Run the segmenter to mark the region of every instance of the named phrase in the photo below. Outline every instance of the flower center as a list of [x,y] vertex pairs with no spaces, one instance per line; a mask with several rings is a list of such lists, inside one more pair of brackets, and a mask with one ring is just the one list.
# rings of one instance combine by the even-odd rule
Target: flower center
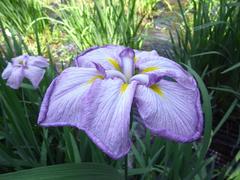
[[95,63],[95,65],[98,70],[103,77],[108,78],[118,78],[122,79],[124,83],[122,87],[121,88],[121,92],[124,92],[126,89],[128,84],[134,81],[137,81],[139,85],[140,84],[144,85],[151,88],[152,89],[161,96],[162,94],[161,90],[157,88],[158,87],[153,85],[160,80],[156,75],[152,74],[148,74],[146,73],[160,69],[157,67],[152,66],[142,70],[140,74],[138,73],[138,69],[135,69],[135,63],[137,60],[135,54],[135,52],[130,48],[125,48],[119,55],[120,59],[120,63],[116,60],[112,58],[108,58],[107,61],[114,66],[115,70],[106,70],[100,65]]
[[17,66],[27,68],[27,61],[24,59],[20,59],[18,62]]
[[19,64],[24,65],[25,65],[25,63],[22,59],[21,61],[20,59]]
[[134,51],[131,48],[127,48],[123,50],[120,54],[121,61],[122,67],[122,71],[126,78],[129,83],[130,78],[134,75],[134,68],[135,70],[134,59],[135,55]]

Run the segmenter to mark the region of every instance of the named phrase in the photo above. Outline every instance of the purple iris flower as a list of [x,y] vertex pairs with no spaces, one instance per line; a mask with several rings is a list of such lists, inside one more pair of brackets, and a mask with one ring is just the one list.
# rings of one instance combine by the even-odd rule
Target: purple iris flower
[[138,121],[148,128],[154,134],[158,136],[179,142],[190,142],[200,138],[202,131],[203,121],[199,91],[196,83],[192,76],[179,65],[172,61],[158,55],[156,51],[147,52],[135,50],[121,46],[108,45],[106,46],[90,48],[78,56],[75,60],[76,67],[70,67],[65,70],[57,77],[53,81],[47,91],[41,106],[38,123],[43,126],[73,126],[85,131],[95,144],[107,154],[114,159],[120,158],[127,154],[131,145],[131,140],[129,136],[130,122],[130,114],[132,105],[136,106],[140,117]]
[[46,59],[40,56],[21,55],[12,59],[12,63],[10,62],[9,61],[7,66],[4,70],[2,74],[2,79],[7,79],[7,85],[14,89],[18,89],[20,86],[24,78],[25,77],[30,80],[34,88],[37,88],[43,77],[45,72],[44,68],[48,67],[48,63]]

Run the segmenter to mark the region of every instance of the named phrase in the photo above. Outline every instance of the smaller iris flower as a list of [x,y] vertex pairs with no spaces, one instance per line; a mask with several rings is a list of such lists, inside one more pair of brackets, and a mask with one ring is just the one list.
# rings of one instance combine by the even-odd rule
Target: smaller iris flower
[[30,80],[34,88],[37,88],[43,77],[45,72],[45,68],[49,65],[46,59],[40,56],[21,55],[12,59],[12,62],[8,62],[7,66],[4,70],[2,74],[2,78],[7,80],[7,85],[14,89],[18,89],[20,86],[24,78],[25,77]]
[[76,67],[70,67],[65,70],[57,77],[53,80],[46,93],[41,106],[38,123],[43,126],[73,126],[85,132],[100,149],[114,159],[120,158],[127,154],[130,149],[131,141],[129,134],[130,124],[130,113],[133,106],[137,108],[140,118],[136,119],[154,134],[158,136],[179,142],[190,142],[196,140],[201,136],[203,125],[203,121],[199,91],[194,78],[179,65],[171,60],[159,56],[156,51],[147,52],[135,50],[121,46],[108,45],[106,46],[90,48],[78,56],[75,60]]

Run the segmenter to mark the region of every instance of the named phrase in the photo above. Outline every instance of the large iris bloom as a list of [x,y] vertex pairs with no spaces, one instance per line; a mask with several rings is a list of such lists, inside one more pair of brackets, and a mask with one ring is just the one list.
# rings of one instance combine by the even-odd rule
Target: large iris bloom
[[174,62],[168,59],[159,56],[156,51],[147,52],[135,50],[121,46],[108,45],[106,46],[90,48],[78,56],[75,60],[76,67],[70,67],[63,71],[58,77],[54,79],[47,91],[43,101],[41,107],[38,123],[43,126],[63,126],[67,125],[76,127],[84,131],[94,142],[101,149],[112,158],[117,159],[127,154],[130,148],[131,140],[129,136],[130,116],[131,108],[133,104],[137,107],[140,117],[139,122],[143,124],[155,135],[179,142],[189,142],[198,139],[201,135],[203,122],[199,92],[197,85],[193,77],[180,66]]
[[25,77],[30,80],[34,88],[37,88],[43,77],[45,72],[45,68],[49,65],[46,59],[40,56],[21,55],[12,59],[12,63],[10,62],[9,61],[7,66],[4,70],[2,74],[2,78],[7,80],[7,85],[14,89],[18,89],[20,86],[24,78]]

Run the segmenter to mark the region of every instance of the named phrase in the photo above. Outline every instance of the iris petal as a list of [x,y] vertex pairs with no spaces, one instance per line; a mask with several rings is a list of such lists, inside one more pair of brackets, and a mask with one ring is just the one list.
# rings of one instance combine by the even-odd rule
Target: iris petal
[[156,53],[158,52],[154,50],[150,51],[141,51],[135,50],[135,57],[136,61],[135,59],[136,64],[140,64],[150,61],[152,57],[159,57],[158,53]]
[[129,84],[125,84],[122,80],[118,79],[108,79],[101,81],[98,80],[94,83],[85,99],[84,104],[89,108],[85,108],[83,112],[84,116],[81,122],[81,127],[100,148],[107,154],[111,157],[115,159],[120,158],[129,152],[130,146],[129,132],[130,116],[131,107],[136,86],[136,82]]
[[137,107],[142,120],[141,119],[142,123],[154,133],[160,136],[177,141],[182,142],[187,142],[195,140],[199,138],[201,134],[203,120],[200,101],[199,92],[197,88],[195,90],[189,89],[175,82],[169,81],[163,79],[158,82],[160,83],[155,84],[153,88],[140,85],[137,86],[135,97]]
[[8,63],[6,68],[4,70],[2,74],[2,78],[4,79],[8,79],[12,72],[13,68],[12,64],[10,63]]
[[31,82],[34,88],[37,88],[39,84],[43,78],[45,71],[45,70],[35,66],[28,66],[28,68],[24,68],[24,73],[25,77],[29,79]]
[[175,80],[186,87],[194,89],[196,88],[196,84],[195,81],[192,76],[188,73],[178,64],[173,61],[163,57],[159,56],[158,56],[156,51],[146,52],[144,51],[140,53],[137,53],[139,59],[136,64],[136,66],[139,70],[141,72],[145,74],[154,74],[157,76],[168,76],[175,79]]
[[18,89],[20,86],[24,77],[23,68],[21,67],[13,67],[12,72],[7,81],[7,85],[14,89]]
[[22,55],[12,58],[12,62],[14,66],[25,65],[27,64],[27,60],[28,61],[30,56],[26,54],[25,54],[23,55]]
[[48,67],[49,64],[46,59],[41,56],[30,56],[28,61],[27,64],[32,66],[41,67],[39,68],[44,68]]
[[61,75],[56,78],[51,84],[48,89],[46,93],[40,110],[40,114],[38,119],[38,123],[44,126],[58,126],[67,125],[79,127],[81,116],[80,112],[82,107],[83,108],[87,106],[82,103],[83,98],[86,93],[91,86],[94,81],[89,82],[92,79],[96,80],[100,75],[96,69],[92,68],[85,68],[71,67],[62,72]]
[[125,47],[121,46],[107,45],[108,46],[97,47],[91,48],[87,50],[78,56],[75,60],[75,62],[76,66],[83,67],[94,67],[93,62],[96,63],[100,64],[104,69],[108,70],[112,69],[113,70],[120,70],[121,61],[119,55],[121,52]]
[[134,73],[134,69],[135,69],[134,65],[134,61],[135,53],[131,48],[125,48],[120,54],[121,62],[122,66],[122,70],[127,79],[130,79]]

